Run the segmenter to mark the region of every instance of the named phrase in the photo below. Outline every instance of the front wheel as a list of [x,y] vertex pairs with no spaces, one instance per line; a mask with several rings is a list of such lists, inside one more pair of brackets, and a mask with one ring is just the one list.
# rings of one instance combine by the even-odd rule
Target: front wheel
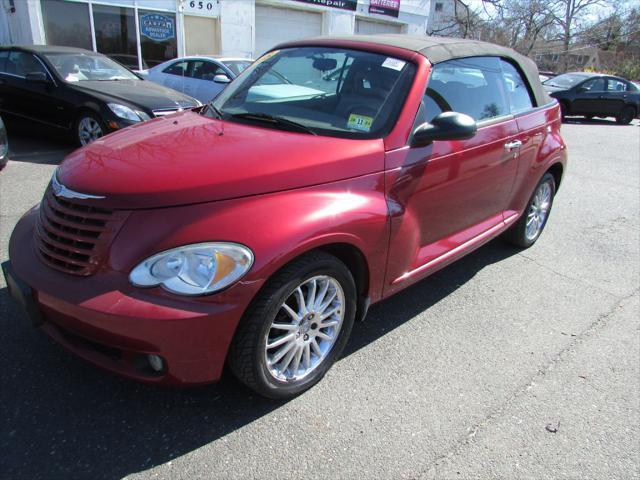
[[75,127],[75,140],[78,145],[83,146],[88,144],[96,140],[105,134],[105,129],[101,120],[96,115],[89,113],[81,113],[77,120]]
[[241,321],[229,351],[228,364],[235,376],[248,387],[265,397],[279,399],[290,398],[310,388],[321,379],[340,355],[348,339],[356,314],[356,290],[353,278],[348,268],[336,258],[323,252],[313,252],[295,261],[282,269],[260,293]]
[[547,172],[543,175],[527,205],[523,214],[515,225],[505,233],[505,239],[512,244],[525,248],[532,246],[537,240],[541,234],[545,226],[552,207],[556,189],[555,180],[552,174]]
[[635,116],[635,112],[634,108],[630,106],[625,106],[620,112],[616,118],[617,123],[624,125],[631,123],[631,122]]

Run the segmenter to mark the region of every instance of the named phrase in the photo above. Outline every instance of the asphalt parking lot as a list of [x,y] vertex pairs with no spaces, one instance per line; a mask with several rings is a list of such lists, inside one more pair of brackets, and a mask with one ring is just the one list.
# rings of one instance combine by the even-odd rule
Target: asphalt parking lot
[[[287,403],[268,401],[251,394],[227,375],[220,384],[189,390],[170,390],[140,385],[110,375],[80,361],[31,328],[8,298],[4,280],[0,278],[0,478],[173,478],[411,478],[626,479],[640,476],[640,125],[620,126],[608,121],[572,121],[562,127],[570,151],[570,164],[543,237],[524,253],[497,240],[437,274],[371,309],[365,322],[356,325],[345,354],[318,386]],[[11,136],[13,159],[0,174],[0,261],[6,260],[9,235],[20,215],[39,200],[55,166],[69,149],[66,144]]]

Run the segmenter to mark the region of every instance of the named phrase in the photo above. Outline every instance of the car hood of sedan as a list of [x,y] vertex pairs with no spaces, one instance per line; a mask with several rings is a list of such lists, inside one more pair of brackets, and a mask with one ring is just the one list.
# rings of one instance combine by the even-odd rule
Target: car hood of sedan
[[311,186],[382,171],[384,167],[384,148],[382,139],[364,140],[344,139],[271,129],[208,118],[192,112],[183,112],[136,125],[102,138],[70,154],[58,168],[57,177],[61,184],[76,192],[105,197],[87,202],[108,208],[136,209],[189,204],[229,199]]
[[112,102],[119,99],[125,103],[132,103],[151,110],[178,108],[190,108],[196,106],[197,102],[193,98],[176,91],[149,81],[141,80],[108,80],[104,81],[84,81],[74,84],[75,87],[86,91]]

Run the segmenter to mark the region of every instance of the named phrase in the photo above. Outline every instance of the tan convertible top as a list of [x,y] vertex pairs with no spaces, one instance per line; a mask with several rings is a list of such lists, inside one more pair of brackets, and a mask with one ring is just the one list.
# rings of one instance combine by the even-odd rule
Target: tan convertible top
[[537,65],[530,59],[509,48],[481,41],[459,38],[398,34],[382,34],[374,35],[324,36],[277,45],[276,49],[288,46],[321,45],[344,41],[368,44],[376,44],[401,48],[419,53],[426,57],[433,65],[451,59],[475,56],[498,56],[514,62],[526,77],[534,95],[537,106],[545,105],[551,101],[541,84],[539,79]]

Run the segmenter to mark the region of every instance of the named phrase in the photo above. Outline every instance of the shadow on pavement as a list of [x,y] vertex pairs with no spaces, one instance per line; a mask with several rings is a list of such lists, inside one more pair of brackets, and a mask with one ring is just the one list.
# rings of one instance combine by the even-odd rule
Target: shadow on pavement
[[25,162],[39,164],[58,165],[75,147],[65,138],[50,132],[39,132],[35,133],[23,127],[14,127],[9,130],[9,145],[10,147],[9,160],[17,162]]
[[[0,291],[0,310],[8,314],[0,322],[3,333],[0,339],[0,371],[2,375],[0,394],[0,410],[2,414],[2,432],[0,438],[0,470],[5,478],[99,478],[114,479],[165,463],[227,435],[280,407],[284,403],[266,400],[251,394],[226,373],[220,384],[185,390],[174,390],[142,385],[110,375],[84,363],[51,342],[44,334],[31,328],[9,299],[6,288]],[[436,303],[470,280],[486,266],[514,255],[520,251],[499,241],[492,242],[447,268],[372,308],[366,320],[356,325],[344,355],[348,356],[385,335]]]
[[563,124],[590,125],[615,126],[619,127],[632,126],[638,126],[638,122],[636,119],[627,125],[621,125],[616,122],[615,118],[611,117],[603,118],[595,118],[589,119],[582,117],[575,117],[567,116],[563,122]]

